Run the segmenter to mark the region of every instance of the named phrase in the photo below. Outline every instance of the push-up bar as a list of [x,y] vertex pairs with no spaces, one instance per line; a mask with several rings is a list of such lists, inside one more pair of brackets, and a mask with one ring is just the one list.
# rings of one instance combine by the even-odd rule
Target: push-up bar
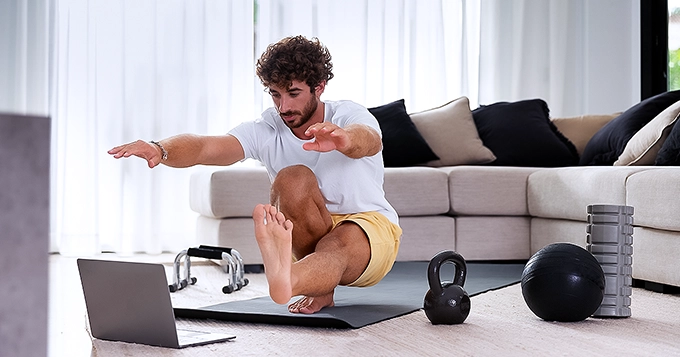
[[[191,266],[190,257],[196,257],[208,259],[219,260],[223,269],[227,274],[229,283],[222,288],[223,293],[228,294],[241,289],[247,285],[249,281],[244,276],[244,267],[242,258],[238,251],[232,248],[218,247],[202,245],[197,248],[191,248],[181,251],[176,257],[173,265],[174,269],[173,273],[174,281],[169,287],[170,292],[175,292],[191,285],[196,284],[197,278],[191,276],[190,270]],[[181,276],[181,270],[182,260],[184,267],[184,277]]]

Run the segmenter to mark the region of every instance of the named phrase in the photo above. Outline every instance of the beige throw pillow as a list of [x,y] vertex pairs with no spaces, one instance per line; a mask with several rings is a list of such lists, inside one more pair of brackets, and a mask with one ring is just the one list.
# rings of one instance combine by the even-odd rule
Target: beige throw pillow
[[632,136],[625,146],[623,153],[619,156],[618,160],[614,162],[613,166],[653,165],[657,155],[663,144],[677,120],[680,113],[680,100],[664,110]]
[[610,121],[622,113],[614,113],[616,114],[594,115],[585,115],[573,117],[556,118],[552,118],[551,121],[563,135],[573,143],[577,150],[579,156],[582,154],[588,142],[594,134]]
[[440,160],[431,161],[425,164],[432,167],[474,164],[482,164],[494,161],[496,157],[481,141],[470,110],[468,97],[461,97],[439,107],[410,115],[417,129]]

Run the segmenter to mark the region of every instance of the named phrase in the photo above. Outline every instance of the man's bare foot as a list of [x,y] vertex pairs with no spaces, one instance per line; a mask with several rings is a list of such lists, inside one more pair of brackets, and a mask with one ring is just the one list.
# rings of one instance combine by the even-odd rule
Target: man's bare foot
[[282,304],[288,303],[292,297],[291,267],[292,265],[292,233],[293,225],[291,221],[286,219],[285,216],[274,207],[268,204],[266,205],[258,204],[253,211],[253,216],[255,231],[255,236],[262,255],[266,277],[268,282],[270,296],[275,303]]
[[289,312],[295,313],[312,314],[317,312],[325,307],[330,307],[334,306],[334,301],[333,299],[334,293],[332,292],[326,295],[311,297],[307,296],[303,297],[290,305],[288,307]]

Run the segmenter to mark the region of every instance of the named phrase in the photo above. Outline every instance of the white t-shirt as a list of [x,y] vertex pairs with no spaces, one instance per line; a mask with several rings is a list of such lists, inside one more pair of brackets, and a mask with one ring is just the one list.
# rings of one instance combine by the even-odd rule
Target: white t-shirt
[[[383,187],[384,172],[382,152],[372,156],[355,159],[350,158],[337,151],[326,152],[306,151],[301,147],[306,140],[298,139],[281,119],[276,109],[272,107],[266,110],[258,120],[243,123],[232,129],[229,133],[238,139],[244,149],[245,157],[260,161],[267,168],[271,181],[282,168],[294,165],[304,165],[310,168],[316,175],[329,212],[333,214],[343,214],[376,211],[386,216],[391,222],[398,224],[398,214],[385,198]],[[344,127],[353,124],[366,124],[382,135],[377,121],[365,107],[350,101],[325,101],[325,121]]]

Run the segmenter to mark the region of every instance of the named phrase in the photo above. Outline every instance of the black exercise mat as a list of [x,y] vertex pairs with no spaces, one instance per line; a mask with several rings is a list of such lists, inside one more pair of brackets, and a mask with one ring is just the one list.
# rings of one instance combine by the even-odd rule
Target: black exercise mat
[[[413,312],[422,308],[424,297],[429,288],[427,280],[427,270],[428,262],[397,262],[390,273],[377,285],[365,288],[337,287],[335,294],[335,306],[329,307],[310,315],[289,313],[286,305],[277,305],[268,296],[248,300],[234,301],[195,309],[183,308],[174,308],[176,317],[193,318],[206,318],[242,322],[340,328],[357,328]],[[467,262],[467,277],[464,287],[470,296],[511,285],[520,281],[524,264],[510,263],[483,263]],[[441,269],[442,280],[452,281],[454,270],[453,264],[444,264]]]

